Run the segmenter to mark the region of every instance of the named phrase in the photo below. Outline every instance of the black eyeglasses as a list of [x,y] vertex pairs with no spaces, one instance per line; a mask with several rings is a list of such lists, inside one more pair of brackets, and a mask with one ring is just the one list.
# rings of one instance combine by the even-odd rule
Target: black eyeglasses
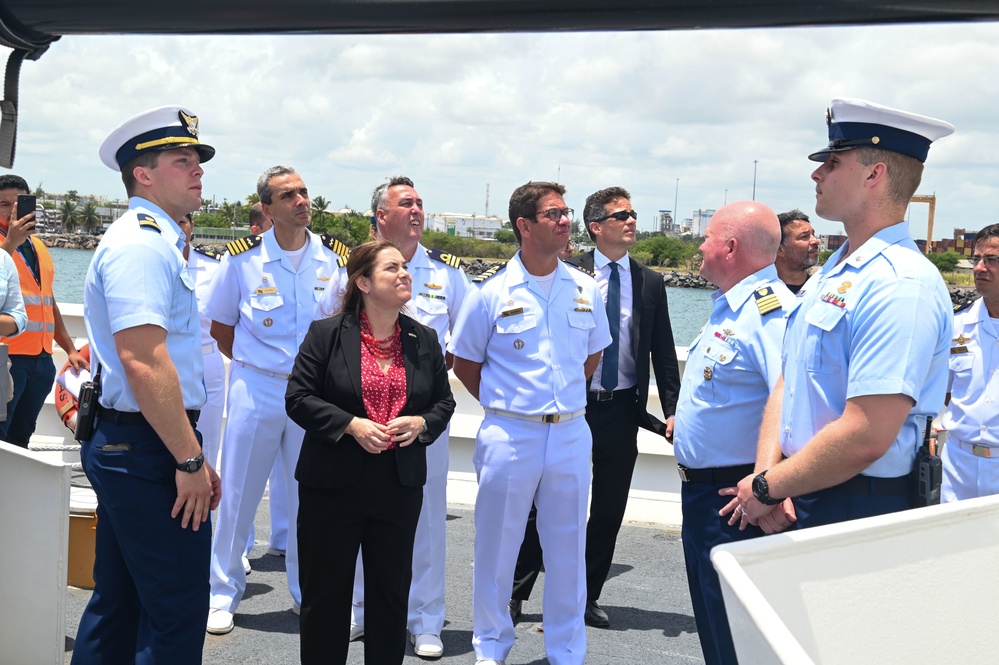
[[973,267],[977,265],[979,261],[983,261],[987,267],[992,268],[999,266],[999,255],[971,255],[970,260]]
[[637,212],[633,210],[629,211],[620,211],[596,220],[597,223],[601,223],[612,218],[622,222],[627,221],[629,217],[637,221]]
[[546,217],[553,222],[559,222],[563,216],[572,219],[575,211],[571,208],[560,209],[558,208],[552,208],[538,212],[534,215],[536,220],[540,217]]

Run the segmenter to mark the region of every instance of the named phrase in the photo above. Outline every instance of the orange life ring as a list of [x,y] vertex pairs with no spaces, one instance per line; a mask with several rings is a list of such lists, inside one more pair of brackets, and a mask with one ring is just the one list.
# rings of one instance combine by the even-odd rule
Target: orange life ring
[[[64,425],[75,433],[77,418],[77,399],[67,390],[56,381],[54,395],[55,405]],[[89,363],[90,361],[90,355],[89,344],[86,344],[79,350],[82,357]],[[59,374],[60,377],[67,372],[72,365],[67,361],[62,368]]]

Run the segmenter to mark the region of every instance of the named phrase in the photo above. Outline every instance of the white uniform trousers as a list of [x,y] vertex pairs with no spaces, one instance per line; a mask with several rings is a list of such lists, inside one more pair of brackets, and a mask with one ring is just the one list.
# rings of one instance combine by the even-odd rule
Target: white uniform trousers
[[203,345],[204,381],[207,394],[207,400],[202,408],[197,427],[203,438],[203,453],[205,458],[217,471],[219,468],[219,457],[222,433],[222,426],[225,404],[226,382],[224,358],[216,346],[216,343]]
[[[285,481],[286,473],[282,456],[277,455],[270,473],[267,484],[269,500],[270,532],[268,548],[285,551],[287,550],[288,530],[287,485]],[[256,541],[255,525],[251,525],[251,529],[244,554],[248,558]],[[290,477],[294,477],[294,469],[292,469]]]
[[993,458],[976,457],[971,451],[961,447],[958,439],[950,437],[943,447],[941,454],[943,470],[941,497],[943,503],[999,494],[999,448],[990,449],[997,455]]
[[[235,612],[245,590],[246,578],[241,559],[247,544],[256,511],[276,457],[280,455],[289,476],[285,478],[289,514],[297,514],[298,506],[297,484],[293,475],[301,450],[304,431],[287,417],[284,404],[287,381],[232,363],[230,367],[230,381],[225,441],[222,452],[222,479],[223,491],[212,546],[210,607]],[[295,606],[301,606],[301,594],[299,582],[296,522],[289,521],[286,566],[289,589]]]
[[515,565],[532,501],[538,506],[537,524],[546,570],[543,603],[545,649],[550,665],[583,665],[586,653],[586,637],[583,617],[586,599],[585,536],[592,444],[590,431],[583,417],[556,424],[536,423],[487,414],[477,436],[474,460],[479,482],[476,500],[473,587],[473,646],[477,659],[506,660],[515,641],[514,626],[507,607],[512,590]]
[[[450,425],[443,433],[427,450],[427,481],[424,487],[423,500],[414,543],[413,574],[408,604],[408,629],[412,635],[427,634],[440,635],[445,621],[446,528],[447,508],[446,490],[449,459],[448,448]],[[364,626],[363,597],[364,593],[362,560],[359,553],[355,570],[353,601],[351,624]]]
[[288,492],[286,478],[294,478],[294,464],[290,470],[286,469],[283,456],[277,456],[270,474],[268,482],[270,523],[271,528],[269,542],[269,548],[280,550],[287,550],[289,517],[287,496]]

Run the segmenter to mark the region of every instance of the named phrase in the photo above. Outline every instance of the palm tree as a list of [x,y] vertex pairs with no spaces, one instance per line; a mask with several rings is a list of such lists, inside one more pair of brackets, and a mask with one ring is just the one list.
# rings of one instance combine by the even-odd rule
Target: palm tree
[[251,206],[259,202],[259,196],[256,191],[245,197],[247,205]]
[[80,214],[79,220],[81,225],[85,231],[90,232],[97,230],[101,225],[101,221],[96,202],[90,200],[85,203]]
[[317,221],[321,225],[324,220],[324,217],[327,212],[330,203],[322,196],[320,195],[313,198],[311,205],[313,216],[318,218]]
[[66,198],[60,210],[60,220],[64,228],[68,231],[72,231],[77,227],[78,221],[78,207],[76,203]]

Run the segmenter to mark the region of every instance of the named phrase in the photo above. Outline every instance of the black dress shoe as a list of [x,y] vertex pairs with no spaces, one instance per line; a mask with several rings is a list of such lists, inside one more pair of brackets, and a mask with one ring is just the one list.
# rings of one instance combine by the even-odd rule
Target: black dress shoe
[[508,609],[511,615],[511,619],[515,621],[521,616],[522,610],[522,600],[511,599],[508,604]]
[[604,610],[600,608],[595,601],[589,601],[586,605],[584,615],[584,621],[587,626],[599,628],[607,628],[610,624],[608,616]]

